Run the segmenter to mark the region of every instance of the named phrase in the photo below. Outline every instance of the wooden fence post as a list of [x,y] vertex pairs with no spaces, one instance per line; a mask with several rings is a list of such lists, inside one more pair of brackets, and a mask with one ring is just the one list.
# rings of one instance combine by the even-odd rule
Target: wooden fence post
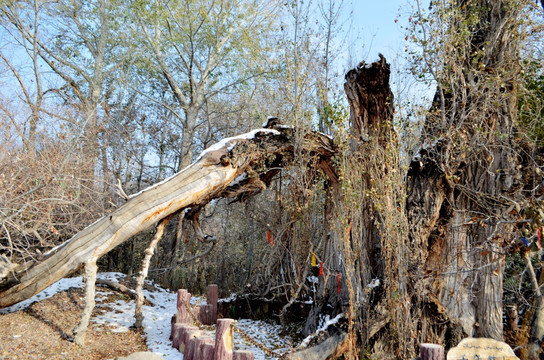
[[182,327],[185,325],[180,323],[176,323],[173,325],[172,334],[172,346],[177,349],[179,349],[181,341],[182,333]]
[[233,338],[233,331],[232,326],[235,320],[231,319],[218,319],[217,322],[214,355],[214,360],[233,360],[233,351],[234,347]]
[[185,354],[185,351],[187,348],[190,332],[198,331],[198,327],[188,324],[183,324],[183,325],[180,331],[181,335],[180,336],[178,349],[183,353]]
[[173,341],[174,330],[174,326],[177,321],[176,320],[176,315],[173,315],[171,319],[171,332],[170,337],[169,339]]
[[199,330],[188,331],[186,346],[184,353],[184,360],[199,360],[199,359],[195,357],[196,349],[196,338],[203,335],[203,332]]
[[207,304],[211,306],[209,324],[215,324],[217,320],[217,315],[218,293],[218,285],[214,284],[212,284],[207,286]]
[[420,356],[421,360],[445,360],[445,354],[444,347],[440,345],[436,344],[425,343],[421,343],[420,346]]
[[194,354],[193,359],[198,360],[213,360],[213,351],[209,353],[208,351],[209,355],[205,353],[204,349],[205,345],[212,345],[213,348],[213,338],[209,336],[205,335],[200,335],[202,336],[197,336],[195,340],[196,342],[196,349]]
[[202,360],[214,360],[215,344],[211,344],[205,343],[202,350]]
[[215,323],[216,322],[211,320],[213,320],[213,306],[208,304],[203,304],[199,305],[199,319],[202,324],[206,325],[210,325]]
[[184,289],[180,289],[177,293],[178,297],[177,300],[177,304],[178,322],[183,323],[190,323],[191,319],[188,310],[185,305],[190,306],[190,301],[191,295],[188,291]]

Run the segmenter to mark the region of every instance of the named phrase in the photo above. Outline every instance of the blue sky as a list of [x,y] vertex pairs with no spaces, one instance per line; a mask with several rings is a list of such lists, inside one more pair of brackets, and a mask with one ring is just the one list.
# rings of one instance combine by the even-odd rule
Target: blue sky
[[[347,30],[350,34],[351,41],[355,43],[356,50],[356,54],[360,59],[368,62],[373,61],[378,58],[378,53],[381,53],[390,61],[403,51],[404,47],[404,31],[400,28],[401,24],[405,24],[408,17],[407,10],[411,1],[407,0],[380,0],[376,1],[368,0],[348,0],[344,5],[346,15],[353,10],[353,20],[345,25]],[[402,16],[399,18],[399,8]],[[395,23],[395,19],[398,19],[398,23]]]

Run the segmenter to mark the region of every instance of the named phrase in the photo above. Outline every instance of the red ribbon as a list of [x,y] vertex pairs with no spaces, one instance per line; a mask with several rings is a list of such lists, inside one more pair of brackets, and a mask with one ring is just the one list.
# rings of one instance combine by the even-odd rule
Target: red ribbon
[[269,245],[271,242],[271,233],[270,228],[267,232],[267,238]]
[[275,236],[273,236],[272,239],[272,245],[274,245],[275,241]]
[[319,276],[321,277],[323,274],[323,263],[321,260],[319,268]]
[[337,273],[337,278],[338,290],[339,295],[341,291],[340,282],[340,275],[341,274]]
[[537,240],[538,248],[541,249],[542,249],[541,239],[541,235],[542,229],[540,226],[537,231]]

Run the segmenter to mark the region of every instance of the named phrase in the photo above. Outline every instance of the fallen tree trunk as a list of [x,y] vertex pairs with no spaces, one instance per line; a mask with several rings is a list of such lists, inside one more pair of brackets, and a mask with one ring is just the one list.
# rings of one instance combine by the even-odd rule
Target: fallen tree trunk
[[[281,167],[289,164],[295,143],[294,129],[277,124],[276,129],[258,129],[246,134],[224,140],[206,150],[193,164],[171,177],[132,196],[129,201],[112,213],[100,219],[80,232],[63,244],[47,253],[41,261],[28,265],[13,266],[8,274],[0,279],[0,308],[6,307],[31,297],[60,279],[80,270],[86,263],[94,262],[111,250],[169,215],[187,208],[198,209],[213,199],[225,197],[234,197],[242,199],[266,187]],[[324,173],[331,172],[327,164],[334,151],[332,139],[324,134],[316,133],[308,133],[303,138],[302,149],[318,161],[314,162],[324,168]]]

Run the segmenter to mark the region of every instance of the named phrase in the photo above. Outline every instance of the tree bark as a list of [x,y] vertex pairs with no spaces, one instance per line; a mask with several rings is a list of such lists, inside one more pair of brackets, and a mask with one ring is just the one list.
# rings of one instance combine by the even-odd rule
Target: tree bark
[[[424,318],[420,325],[436,323],[440,317],[450,332],[458,325],[466,336],[489,337],[499,340],[503,338],[502,303],[505,248],[509,242],[512,227],[508,210],[520,196],[516,177],[518,160],[513,126],[517,117],[517,89],[519,81],[518,51],[519,47],[518,24],[521,6],[514,5],[509,1],[480,0],[471,2],[459,1],[452,10],[456,20],[451,21],[449,30],[458,43],[449,47],[453,53],[444,62],[445,71],[436,79],[439,84],[432,107],[422,132],[422,146],[411,162],[408,174],[406,207],[409,226],[409,266],[414,279],[411,290],[412,300],[420,312],[413,317]],[[422,341],[436,342],[445,340],[432,337],[447,330],[432,326],[423,328]],[[461,20],[474,17],[479,21],[470,24]]]
[[[384,57],[380,55],[380,59],[372,64],[362,63],[346,75],[345,89],[350,105],[350,121],[353,131],[348,148],[343,150],[338,171],[343,182],[341,187],[331,186],[331,204],[329,210],[333,215],[330,234],[323,259],[329,276],[324,274],[324,281],[320,282],[319,299],[309,315],[305,330],[307,334],[315,331],[319,313],[326,309],[325,304],[332,304],[334,313],[343,312],[347,314],[349,339],[346,343],[350,356],[357,356],[356,337],[366,344],[394,318],[398,334],[410,333],[404,329],[410,325],[409,312],[405,303],[398,300],[406,297],[406,273],[403,249],[403,230],[406,223],[402,205],[402,174],[399,168],[398,141],[393,125],[393,96],[389,84],[390,68]],[[395,339],[397,355],[411,351],[401,335]]]
[[[285,165],[291,161],[295,130],[286,128],[262,129],[236,137],[227,139],[204,152],[196,162],[174,176],[135,195],[126,203],[111,214],[104,217],[80,232],[67,242],[49,252],[40,262],[24,266],[19,266],[0,281],[0,307],[6,307],[31,297],[58,280],[75,272],[91,259],[96,260],[117,246],[171,214],[188,207],[195,208],[203,206],[214,198],[225,197],[234,197],[239,199],[262,190],[262,186],[270,183],[277,167]],[[304,148],[311,156],[329,160],[335,151],[332,141],[329,137],[319,133],[308,133],[305,137]],[[251,175],[240,181],[234,181],[241,175],[249,171]]]

